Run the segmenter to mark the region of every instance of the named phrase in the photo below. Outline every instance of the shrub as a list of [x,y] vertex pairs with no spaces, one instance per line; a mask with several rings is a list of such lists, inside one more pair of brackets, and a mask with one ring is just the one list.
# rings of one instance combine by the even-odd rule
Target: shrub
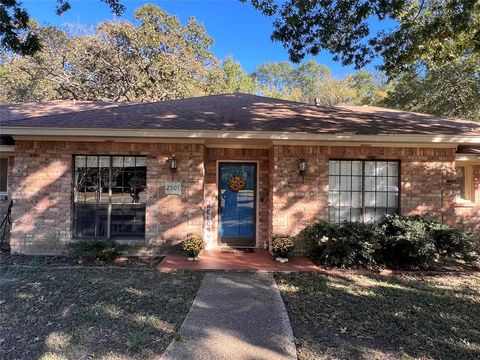
[[430,268],[437,259],[459,258],[469,262],[478,258],[479,246],[477,240],[474,236],[465,234],[456,228],[419,216],[388,216],[381,224],[352,222],[345,221],[339,224],[324,220],[320,220],[307,225],[298,235],[304,242],[313,244],[310,256],[323,265],[341,267],[369,267],[375,265],[384,265],[397,268]]
[[432,221],[427,224],[428,228],[436,247],[437,252],[440,257],[450,259],[459,258],[467,261],[471,261],[475,260],[478,250],[478,246],[477,239],[472,235],[467,235],[460,230],[451,226]]
[[182,249],[187,252],[188,256],[191,257],[196,257],[202,252],[205,247],[205,244],[201,236],[194,234],[188,234],[186,238],[182,243]]
[[283,258],[288,258],[291,254],[293,250],[294,246],[294,244],[292,240],[288,237],[284,236],[277,236],[273,239],[272,243],[271,248],[274,255]]
[[315,259],[320,258],[321,254],[321,250],[319,247],[320,240],[325,237],[330,239],[336,237],[338,234],[339,228],[339,224],[326,220],[321,219],[314,222],[308,223],[305,227],[297,236],[297,241],[304,243],[309,251],[311,257]]
[[100,261],[111,262],[116,258],[121,255],[122,251],[127,247],[110,240],[109,241],[93,240],[91,241],[81,241],[73,243],[69,245],[70,249],[70,254],[74,256],[79,257],[87,261]]
[[381,224],[385,236],[380,244],[379,255],[380,261],[388,266],[397,267],[420,268],[429,268],[434,263],[437,253],[435,243],[429,231],[428,221],[418,217],[410,217],[394,215],[395,216],[388,216]]
[[327,266],[346,267],[346,268],[359,267],[370,267],[376,264],[375,253],[378,247],[378,242],[382,234],[381,230],[377,224],[371,223],[349,222],[345,221],[338,225],[336,229],[333,226],[329,225],[330,236],[325,235],[319,240],[318,244],[319,262]]

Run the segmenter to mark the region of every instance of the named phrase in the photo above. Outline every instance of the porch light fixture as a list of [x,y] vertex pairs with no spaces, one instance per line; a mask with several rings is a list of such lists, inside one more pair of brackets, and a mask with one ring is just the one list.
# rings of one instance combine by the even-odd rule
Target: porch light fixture
[[178,161],[175,156],[175,154],[172,154],[172,155],[168,160],[170,170],[172,174],[172,180],[173,182],[173,177],[175,172],[177,171],[178,165]]
[[307,168],[307,164],[306,160],[302,158],[303,159],[300,159],[298,166],[298,168],[300,176],[302,176],[304,182],[304,178]]

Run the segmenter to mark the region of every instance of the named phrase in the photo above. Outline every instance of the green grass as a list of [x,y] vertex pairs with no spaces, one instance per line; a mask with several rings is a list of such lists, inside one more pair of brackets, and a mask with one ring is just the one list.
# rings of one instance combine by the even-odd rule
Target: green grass
[[276,280],[287,308],[293,328],[299,359],[480,359],[480,278],[472,276],[445,276],[420,278],[403,276],[388,277],[351,275],[333,276],[326,276],[318,274],[276,274]]
[[197,292],[203,274],[198,272],[159,273],[151,269],[87,269],[83,268],[55,269],[44,267],[24,268],[12,266],[0,266],[0,359],[9,359],[127,359],[159,357],[174,337],[189,309]]

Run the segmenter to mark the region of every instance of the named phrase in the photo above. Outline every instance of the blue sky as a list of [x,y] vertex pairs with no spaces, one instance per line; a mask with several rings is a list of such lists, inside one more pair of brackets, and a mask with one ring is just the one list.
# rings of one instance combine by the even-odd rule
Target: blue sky
[[[145,3],[154,3],[168,12],[179,17],[184,24],[191,15],[204,25],[209,35],[214,39],[215,43],[212,49],[218,58],[224,58],[229,55],[233,55],[242,65],[246,71],[253,72],[259,63],[288,60],[288,54],[281,44],[270,40],[270,36],[273,28],[272,19],[263,15],[248,3],[241,3],[237,0],[165,0],[155,1],[121,0],[127,9],[121,18],[131,20],[135,9]],[[102,21],[115,19],[108,6],[98,0],[70,0],[73,9],[59,17],[55,13],[56,0],[24,0],[23,4],[29,12],[40,24],[47,24],[60,25],[64,23],[77,22],[88,25],[94,25]],[[344,67],[339,63],[333,61],[330,54],[324,52],[315,58],[318,62],[329,66],[335,76],[341,77],[355,70],[351,67]],[[371,65],[365,69],[372,70],[375,66]],[[381,25],[374,24],[375,28]]]

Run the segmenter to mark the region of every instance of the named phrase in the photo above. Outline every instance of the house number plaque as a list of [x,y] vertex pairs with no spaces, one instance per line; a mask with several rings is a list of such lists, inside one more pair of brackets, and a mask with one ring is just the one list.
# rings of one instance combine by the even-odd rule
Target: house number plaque
[[172,182],[169,181],[165,182],[165,194],[178,195],[182,194],[181,193],[181,182]]

